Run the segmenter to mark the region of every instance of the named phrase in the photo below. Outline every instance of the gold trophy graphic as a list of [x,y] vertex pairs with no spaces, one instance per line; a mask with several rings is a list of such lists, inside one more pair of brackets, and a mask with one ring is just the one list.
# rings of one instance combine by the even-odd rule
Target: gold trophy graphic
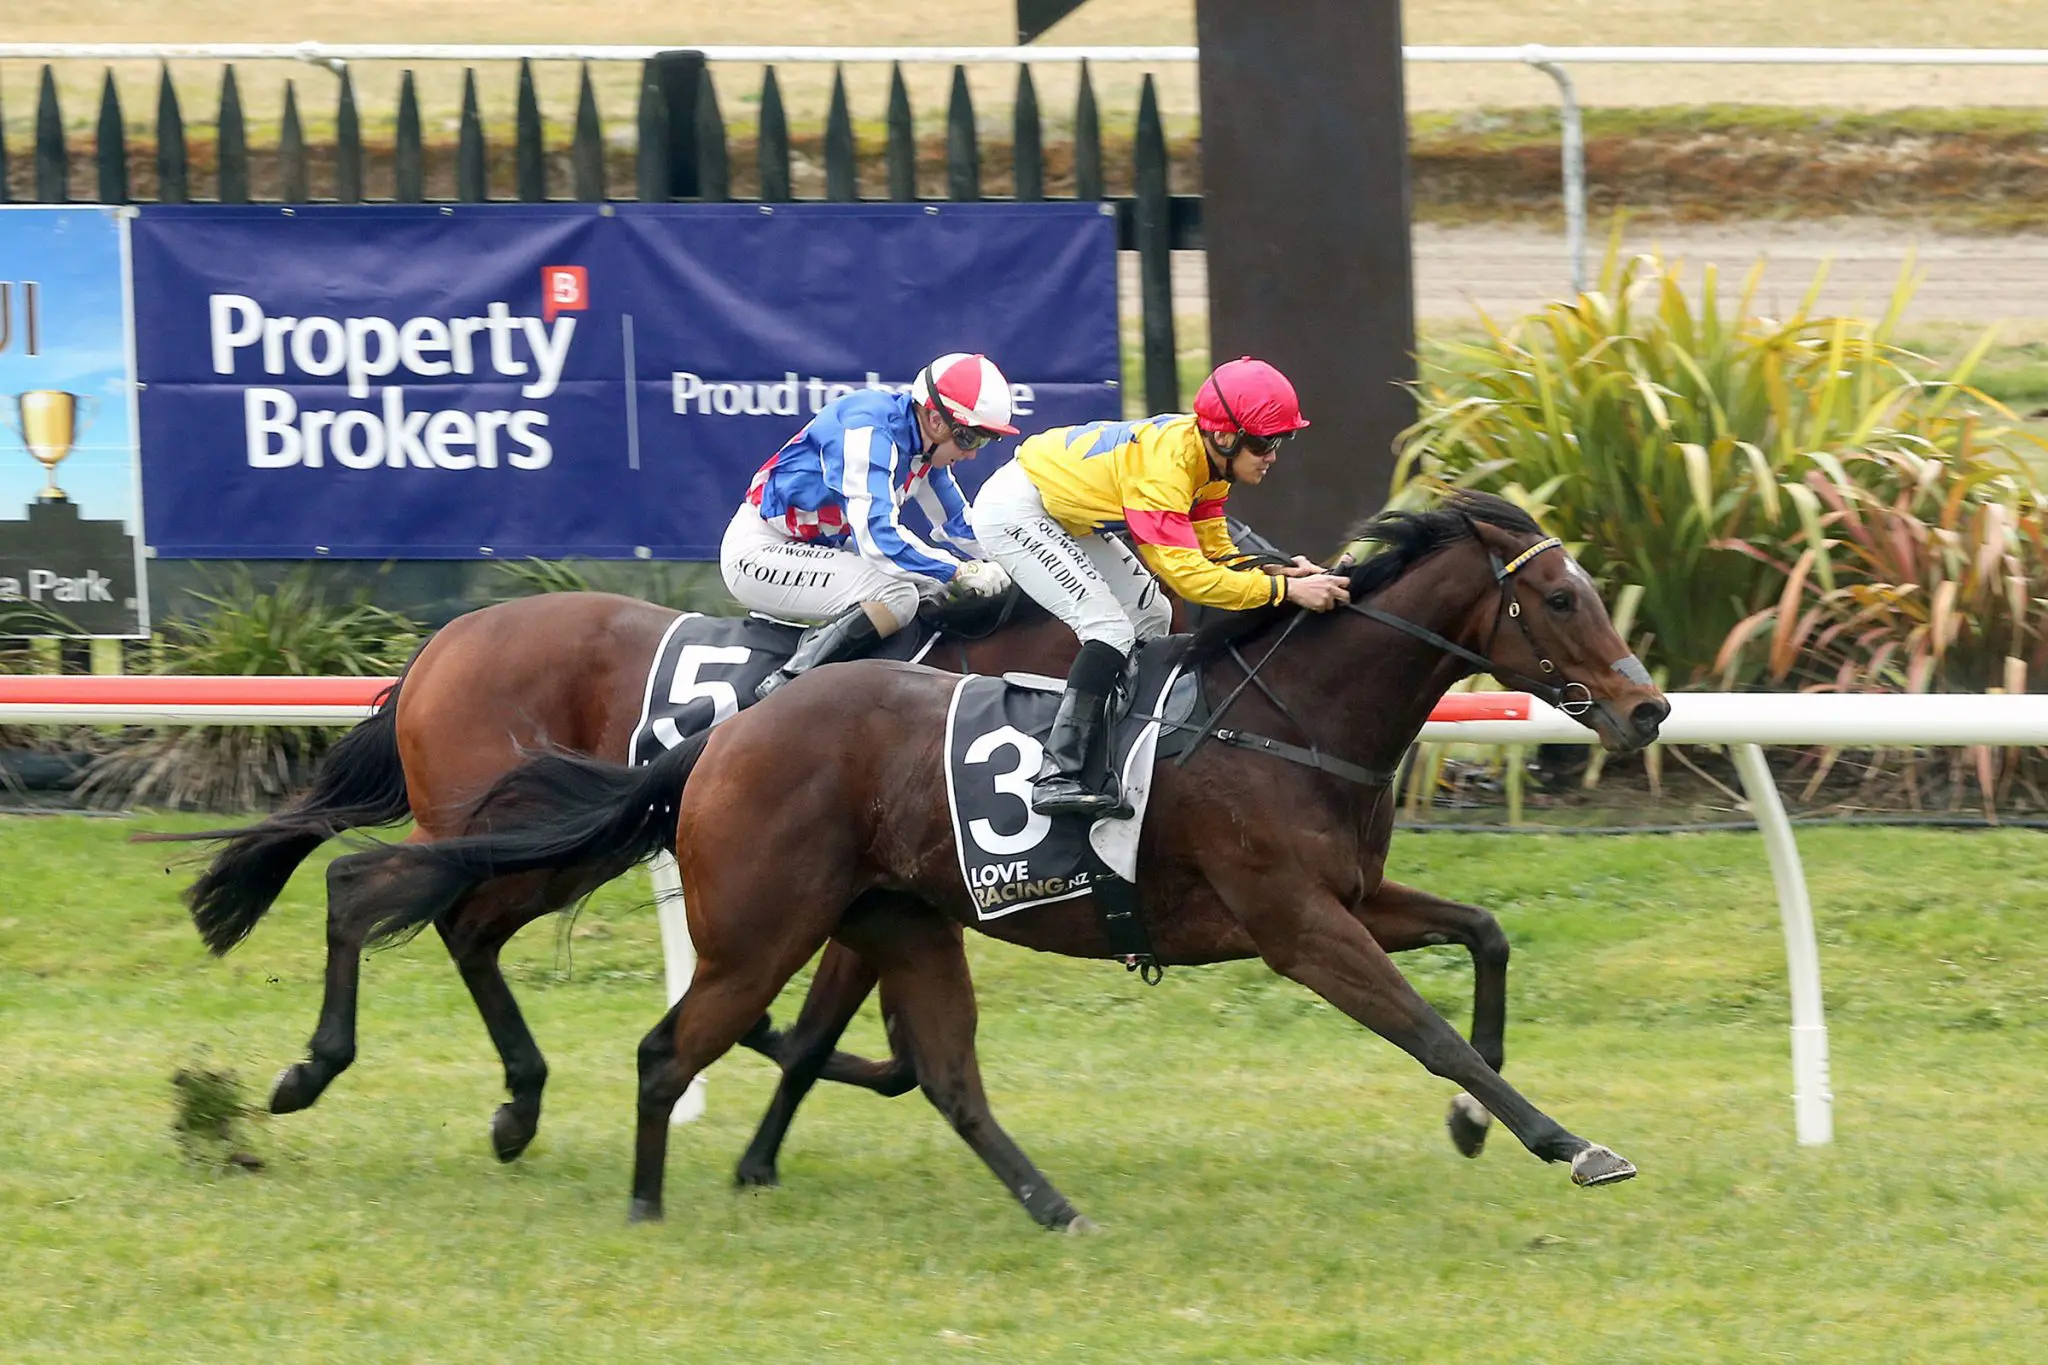
[[94,404],[91,398],[60,390],[36,390],[17,394],[14,428],[18,437],[31,456],[45,467],[46,485],[38,497],[45,502],[67,502],[67,497],[55,482],[55,469],[72,451],[83,428],[91,419]]

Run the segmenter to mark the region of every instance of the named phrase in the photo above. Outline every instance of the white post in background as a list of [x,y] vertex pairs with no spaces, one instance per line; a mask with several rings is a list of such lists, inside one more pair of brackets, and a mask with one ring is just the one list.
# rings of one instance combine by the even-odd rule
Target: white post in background
[[1824,1020],[1817,948],[1809,899],[1793,832],[1759,744],[1738,744],[1733,746],[1736,765],[1766,847],[1778,894],[1789,975],[1796,1134],[1800,1145],[1830,1144],[1833,1136],[1827,1036]]
[[[673,856],[665,852],[658,855],[650,865],[665,959],[667,1003],[672,1006],[688,991],[697,958],[688,931],[679,869]],[[706,1078],[701,1073],[694,1077],[673,1111],[672,1123],[680,1126],[703,1116],[706,1104]]]

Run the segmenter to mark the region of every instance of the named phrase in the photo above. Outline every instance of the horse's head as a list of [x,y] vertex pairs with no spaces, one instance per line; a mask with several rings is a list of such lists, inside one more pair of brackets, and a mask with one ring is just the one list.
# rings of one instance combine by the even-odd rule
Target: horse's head
[[1591,578],[1554,537],[1548,536],[1525,515],[1500,500],[1464,494],[1450,506],[1467,517],[1473,537],[1486,555],[1497,590],[1483,597],[1468,620],[1466,634],[1504,683],[1533,691],[1594,731],[1609,751],[1631,753],[1654,741],[1671,705],[1616,630]]

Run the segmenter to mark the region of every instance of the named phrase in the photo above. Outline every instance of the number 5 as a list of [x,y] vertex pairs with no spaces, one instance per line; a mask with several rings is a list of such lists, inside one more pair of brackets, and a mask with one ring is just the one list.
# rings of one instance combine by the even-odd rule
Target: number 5
[[[733,717],[740,710],[737,692],[730,682],[716,679],[700,680],[697,673],[706,664],[746,665],[750,650],[743,646],[713,646],[692,644],[684,646],[680,652],[669,695],[670,703],[680,706],[699,699],[710,701],[713,709],[710,725],[715,726]],[[653,724],[654,734],[666,748],[673,748],[683,741],[684,736],[671,718],[664,717]]]

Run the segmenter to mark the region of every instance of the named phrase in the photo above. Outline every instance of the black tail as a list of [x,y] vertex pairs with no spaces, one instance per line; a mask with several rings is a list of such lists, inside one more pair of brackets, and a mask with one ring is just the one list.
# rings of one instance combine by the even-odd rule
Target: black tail
[[396,708],[403,678],[379,697],[375,714],[349,731],[321,760],[309,789],[283,809],[248,827],[183,833],[133,835],[137,842],[226,841],[205,873],[185,892],[185,899],[204,942],[215,955],[224,954],[244,939],[271,906],[299,864],[327,839],[347,829],[388,825],[406,817],[411,811],[396,735]]
[[470,823],[485,832],[420,844],[394,845],[354,856],[351,875],[369,877],[398,868],[406,869],[408,893],[393,896],[388,878],[381,882],[392,909],[370,930],[372,942],[413,931],[439,918],[472,888],[493,878],[525,872],[608,866],[619,870],[674,847],[682,793],[711,733],[706,730],[646,766],[634,768],[595,759],[552,754],[530,760],[502,776],[476,807]]

